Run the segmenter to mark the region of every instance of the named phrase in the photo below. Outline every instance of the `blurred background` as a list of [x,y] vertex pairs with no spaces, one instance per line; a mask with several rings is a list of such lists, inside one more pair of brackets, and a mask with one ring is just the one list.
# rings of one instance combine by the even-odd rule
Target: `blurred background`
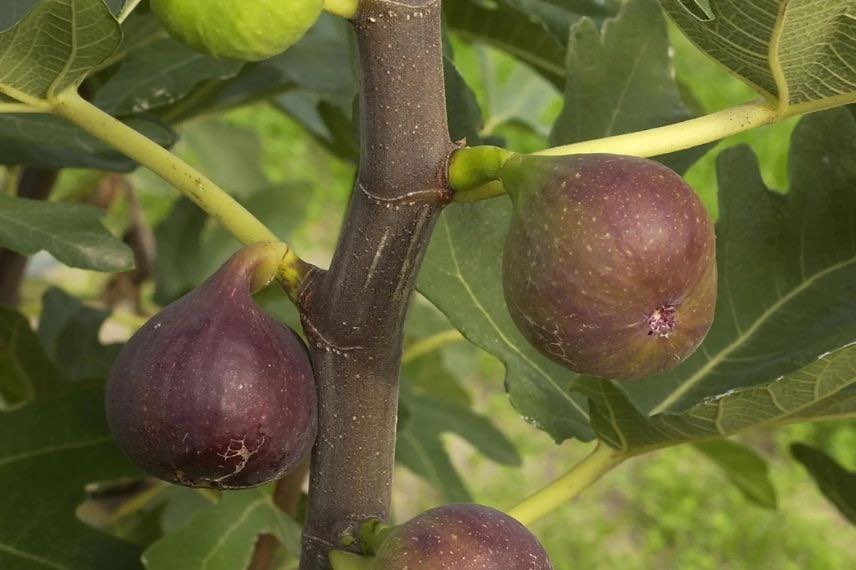
[[[787,449],[792,442],[807,442],[825,449],[848,469],[856,469],[856,427],[852,422],[794,426],[773,432],[755,431],[740,438],[768,461],[775,494],[769,489],[763,499],[750,500],[717,465],[687,445],[647,455],[621,466],[577,499],[536,524],[533,529],[550,552],[557,569],[837,569],[856,568],[856,530],[827,501]],[[519,455],[500,464],[487,458],[456,433],[436,434],[452,465],[418,457],[435,451],[421,435],[418,409],[402,417],[400,456],[394,495],[394,517],[400,522],[453,496],[505,509],[561,474],[590,450],[591,445],[572,441],[556,446],[548,436],[523,421],[510,405],[503,389],[504,368],[497,360],[464,341],[435,309],[417,296],[411,313],[404,375],[405,389],[417,394],[443,392],[451,401],[468,402],[514,444]],[[355,174],[354,164],[337,158],[290,117],[282,100],[262,102],[179,124],[182,138],[174,150],[229,191],[246,200],[247,206],[284,236],[305,259],[322,266],[328,265]],[[146,170],[124,177],[72,170],[64,172],[52,200],[89,195],[96,184],[95,199],[109,206],[107,225],[121,235],[136,216],[149,242],[189,254],[184,267],[160,267],[158,290],[178,292],[215,269],[238,244],[210,222],[203,222],[201,246],[173,241],[164,222],[182,224],[177,193]],[[476,94],[484,115],[483,137],[526,152],[545,148],[551,125],[561,108],[561,96],[552,85],[510,57],[488,47],[453,41],[456,66]],[[159,308],[152,280],[142,282],[138,302],[122,292],[138,286],[132,279],[69,269],[42,253],[33,259],[22,295],[22,310],[35,318],[40,313],[43,293],[55,286],[96,306],[113,305],[113,312],[100,331],[102,342],[121,342]],[[686,178],[716,215],[716,156],[724,147],[749,143],[759,157],[767,186],[784,192],[788,187],[787,152],[793,120],[721,141],[686,173]],[[754,99],[754,93],[705,57],[673,30],[676,73],[703,113]],[[294,322],[294,312],[281,294],[268,290],[260,301],[285,321]],[[162,525],[178,525],[195,507],[192,499],[174,501]],[[116,524],[116,533],[135,537],[140,529]],[[439,340],[429,353],[420,341],[429,336]]]

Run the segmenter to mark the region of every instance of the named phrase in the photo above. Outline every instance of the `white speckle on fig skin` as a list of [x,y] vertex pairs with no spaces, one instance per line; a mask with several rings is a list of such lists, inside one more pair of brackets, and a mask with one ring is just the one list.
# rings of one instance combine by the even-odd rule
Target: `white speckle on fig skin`
[[[596,376],[624,379],[648,376],[674,367],[695,350],[711,325],[716,295],[715,241],[712,223],[699,199],[678,175],[656,162],[638,158],[612,155],[574,155],[563,157],[521,157],[502,177],[516,205],[503,255],[503,282],[507,305],[516,324],[531,343],[548,356],[575,371]],[[544,163],[552,163],[549,169],[538,168]],[[562,168],[553,168],[558,160]]]
[[168,306],[139,330],[124,347],[112,369],[106,391],[107,417],[110,429],[123,451],[150,474],[181,485],[224,488],[243,488],[259,485],[280,477],[308,453],[316,434],[316,399],[313,375],[306,348],[297,335],[261,311],[249,295],[249,280],[231,263],[237,256],[191,293]]
[[524,525],[500,511],[476,504],[451,504],[426,511],[393,530],[380,547],[372,564],[372,570],[554,570],[543,547]]

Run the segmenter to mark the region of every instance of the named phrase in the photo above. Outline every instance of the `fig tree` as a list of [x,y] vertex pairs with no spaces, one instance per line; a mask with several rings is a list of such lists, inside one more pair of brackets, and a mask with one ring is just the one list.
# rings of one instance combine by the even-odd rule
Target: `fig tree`
[[392,530],[381,544],[372,563],[372,570],[552,570],[552,565],[542,545],[520,522],[497,510],[477,504],[452,504],[439,507],[423,512],[404,524]]
[[514,322],[531,344],[547,356],[575,372],[615,379],[638,378],[669,370],[684,360],[696,349],[711,326],[716,298],[715,238],[713,224],[701,201],[679,175],[657,162],[635,157],[601,154],[552,157],[514,155],[502,166],[501,179],[513,202],[514,210],[503,253],[503,285],[506,302]]
[[232,489],[256,486],[280,477],[309,452],[316,435],[316,391],[307,349],[297,334],[268,316],[253,302],[251,291],[271,279],[283,251],[275,244],[254,244],[236,253],[226,264],[193,291],[163,309],[132,336],[115,361],[106,388],[106,410],[109,427],[121,449],[150,474],[170,482],[188,486]]
[[151,9],[171,36],[197,50],[215,57],[251,61],[266,59],[284,51],[299,40],[318,18],[323,8],[324,0],[255,0],[250,2],[241,0],[151,0]]

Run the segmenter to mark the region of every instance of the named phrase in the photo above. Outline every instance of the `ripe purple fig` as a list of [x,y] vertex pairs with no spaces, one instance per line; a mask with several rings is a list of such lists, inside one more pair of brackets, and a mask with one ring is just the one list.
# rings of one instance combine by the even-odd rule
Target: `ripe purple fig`
[[513,155],[502,167],[501,179],[512,199],[514,212],[504,249],[503,280],[505,299],[513,320],[531,344],[547,356],[575,372],[613,379],[639,378],[670,370],[696,350],[712,324],[716,295],[715,238],[713,224],[701,201],[679,175],[657,162],[628,156],[590,154],[554,157]]
[[404,524],[393,529],[382,543],[372,563],[371,570],[552,570],[552,565],[543,547],[524,525],[502,512],[478,504],[451,504],[429,510],[418,515]]
[[124,452],[150,474],[170,482],[188,486],[234,489],[256,486],[281,477],[310,451],[316,435],[316,389],[307,349],[296,333],[272,319],[255,304],[250,293],[271,280],[283,252],[283,245],[264,243],[245,247],[196,289],[163,309],[132,336],[115,361],[106,388],[106,412],[111,432]]

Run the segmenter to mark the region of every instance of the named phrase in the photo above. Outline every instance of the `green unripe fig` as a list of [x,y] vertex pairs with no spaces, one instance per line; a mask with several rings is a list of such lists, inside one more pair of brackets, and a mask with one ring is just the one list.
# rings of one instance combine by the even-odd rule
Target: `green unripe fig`
[[147,472],[166,481],[187,486],[234,489],[259,485],[283,476],[311,450],[316,434],[316,389],[307,349],[295,332],[275,321],[255,304],[250,291],[269,280],[283,254],[276,244],[253,244],[236,253],[225,265],[190,293],[162,309],[129,339],[114,364],[106,386],[106,410],[109,427],[120,448]]
[[506,302],[515,324],[539,351],[574,372],[607,378],[630,379],[656,374],[677,366],[697,348],[711,326],[716,300],[715,236],[713,224],[701,201],[679,175],[657,162],[635,157],[600,154],[549,157],[514,155],[502,166],[501,179],[515,206],[503,254],[503,285]]
[[172,37],[203,53],[219,58],[255,61],[266,59],[282,52],[299,40],[318,18],[325,0],[151,0],[151,9]]
[[423,512],[404,524],[391,530],[378,549],[371,566],[372,570],[552,570],[552,565],[542,545],[521,523],[500,511],[477,504],[450,504]]

